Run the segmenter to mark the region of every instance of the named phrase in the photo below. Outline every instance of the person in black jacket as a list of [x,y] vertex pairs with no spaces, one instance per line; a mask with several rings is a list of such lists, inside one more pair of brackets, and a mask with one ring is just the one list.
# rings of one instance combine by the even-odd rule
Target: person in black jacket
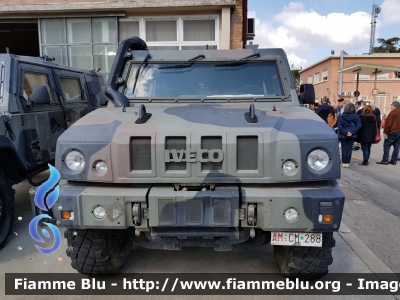
[[322,100],[322,105],[319,105],[318,109],[316,110],[316,114],[318,114],[327,124],[327,119],[330,112],[330,105],[328,104],[329,100],[330,99],[326,96],[324,96]]
[[378,107],[377,108],[374,102],[372,105],[372,114],[375,116],[377,123],[379,131],[381,128],[381,113]]
[[341,166],[348,168],[350,167],[350,163],[352,152],[352,147],[357,137],[357,133],[361,126],[360,118],[356,113],[355,107],[353,103],[347,103],[344,109],[343,114],[339,116],[338,123],[338,137],[341,143],[342,151],[342,162]]
[[[360,116],[362,116],[364,114],[364,110],[363,101],[361,100],[356,102],[355,101],[356,114]],[[353,149],[353,150],[358,151],[362,150],[361,149],[361,144],[357,142],[356,146]]]
[[358,164],[366,167],[369,163],[368,160],[369,160],[371,148],[372,143],[375,141],[376,130],[377,126],[377,122],[375,117],[372,112],[372,106],[364,106],[364,114],[360,116],[361,127],[357,134],[357,138],[356,141],[361,144],[361,148],[363,152],[363,162]]

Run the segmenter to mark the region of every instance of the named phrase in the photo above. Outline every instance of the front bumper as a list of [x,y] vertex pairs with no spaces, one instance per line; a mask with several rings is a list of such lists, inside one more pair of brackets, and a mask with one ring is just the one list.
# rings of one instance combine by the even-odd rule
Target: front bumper
[[[58,200],[52,208],[54,218],[60,222],[60,226],[70,228],[124,229],[132,227],[142,231],[153,231],[165,236],[190,236],[202,232],[203,237],[210,238],[218,236],[218,232],[228,232],[230,228],[236,237],[239,228],[248,228],[261,229],[265,231],[289,231],[310,232],[337,231],[340,225],[345,198],[336,181],[297,183],[269,185],[241,185],[216,187],[214,191],[174,191],[174,186],[126,185],[108,185],[92,183],[70,182],[63,180],[60,183],[60,195]],[[297,210],[300,216],[294,221],[287,221],[284,214],[289,207]],[[93,209],[101,205],[107,212],[105,218],[97,219],[93,214]],[[320,216],[327,213],[332,214],[332,222],[324,223]],[[71,217],[67,219],[62,219],[62,211],[69,211]],[[31,194],[31,200],[35,195]]]

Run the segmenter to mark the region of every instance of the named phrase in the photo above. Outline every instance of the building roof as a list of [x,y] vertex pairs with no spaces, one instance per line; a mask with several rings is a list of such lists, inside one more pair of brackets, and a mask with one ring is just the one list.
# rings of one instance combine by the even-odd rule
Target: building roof
[[17,1],[14,3],[8,0],[0,0],[0,14],[1,18],[13,18],[15,14],[24,14],[28,13],[30,18],[32,18],[32,12],[44,13],[47,12],[51,13],[58,12],[78,12],[92,10],[95,15],[104,10],[109,10],[113,17],[113,10],[123,10],[118,14],[123,14],[125,10],[134,9],[172,9],[194,7],[202,8],[206,7],[227,6],[235,7],[237,4],[236,0],[168,0],[164,1],[148,0],[120,0],[116,1],[104,0],[90,0],[86,1],[78,0],[63,1],[51,0],[23,1]]
[[[383,58],[387,58],[400,57],[400,53],[372,53],[374,54],[366,55],[345,55],[344,57],[345,61],[348,58],[358,58],[364,60],[364,59]],[[340,55],[331,55],[308,66],[302,69],[299,73],[303,72],[317,65],[321,64],[321,63],[330,59],[340,59]]]
[[400,71],[400,67],[398,66],[385,65],[379,64],[357,63],[338,69],[338,73],[348,73],[353,74],[360,73],[358,74],[368,75],[383,74],[392,72],[396,71]]

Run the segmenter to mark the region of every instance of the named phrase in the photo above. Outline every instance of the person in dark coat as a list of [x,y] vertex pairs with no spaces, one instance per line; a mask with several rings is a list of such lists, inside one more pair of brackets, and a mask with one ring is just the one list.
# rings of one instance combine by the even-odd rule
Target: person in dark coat
[[341,143],[342,153],[342,162],[341,166],[348,168],[350,167],[350,163],[352,152],[352,147],[357,137],[357,133],[361,127],[360,117],[356,113],[355,107],[353,103],[347,103],[344,109],[344,113],[339,116],[338,123],[338,137]]
[[372,143],[375,141],[375,137],[376,133],[377,125],[376,117],[373,115],[371,106],[364,106],[364,114],[360,116],[361,127],[357,134],[357,138],[356,141],[361,144],[361,148],[363,152],[363,162],[358,164],[366,167],[369,163],[368,160],[369,160],[371,148]]
[[327,96],[324,96],[322,100],[322,105],[319,105],[318,109],[316,110],[316,114],[318,114],[327,124],[327,119],[331,109],[330,110],[329,99]]
[[375,106],[375,103],[373,103],[372,105],[373,111],[372,109],[372,113],[375,117],[377,121],[378,128],[380,131],[381,127],[381,113],[378,107]]

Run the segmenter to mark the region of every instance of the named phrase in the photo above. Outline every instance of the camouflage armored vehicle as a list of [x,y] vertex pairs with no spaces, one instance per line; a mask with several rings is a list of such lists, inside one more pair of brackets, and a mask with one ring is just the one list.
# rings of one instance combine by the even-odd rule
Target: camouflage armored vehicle
[[103,104],[105,97],[101,91],[104,86],[103,79],[99,72],[82,70],[52,63],[48,57],[39,58],[18,56],[9,54],[0,54],[0,245],[4,244],[13,222],[14,210],[14,194],[11,186],[28,178],[33,185],[32,177],[48,168],[48,164],[54,162],[57,138],[71,125],[81,117]]
[[276,262],[283,275],[294,277],[317,278],[327,273],[332,260],[333,232],[339,229],[345,199],[336,181],[340,176],[339,150],[336,134],[314,113],[302,104],[315,101],[313,85],[302,85],[298,99],[286,55],[282,49],[230,50],[147,51],[145,42],[136,37],[121,42],[106,87],[106,94],[112,101],[107,109],[96,110],[75,123],[57,140],[56,167],[61,174],[60,195],[53,211],[54,217],[66,228],[67,254],[71,259],[73,268],[82,273],[116,273],[128,256],[132,241],[146,248],[178,250],[185,246],[212,247],[216,250],[250,249],[271,242],[274,248]]

